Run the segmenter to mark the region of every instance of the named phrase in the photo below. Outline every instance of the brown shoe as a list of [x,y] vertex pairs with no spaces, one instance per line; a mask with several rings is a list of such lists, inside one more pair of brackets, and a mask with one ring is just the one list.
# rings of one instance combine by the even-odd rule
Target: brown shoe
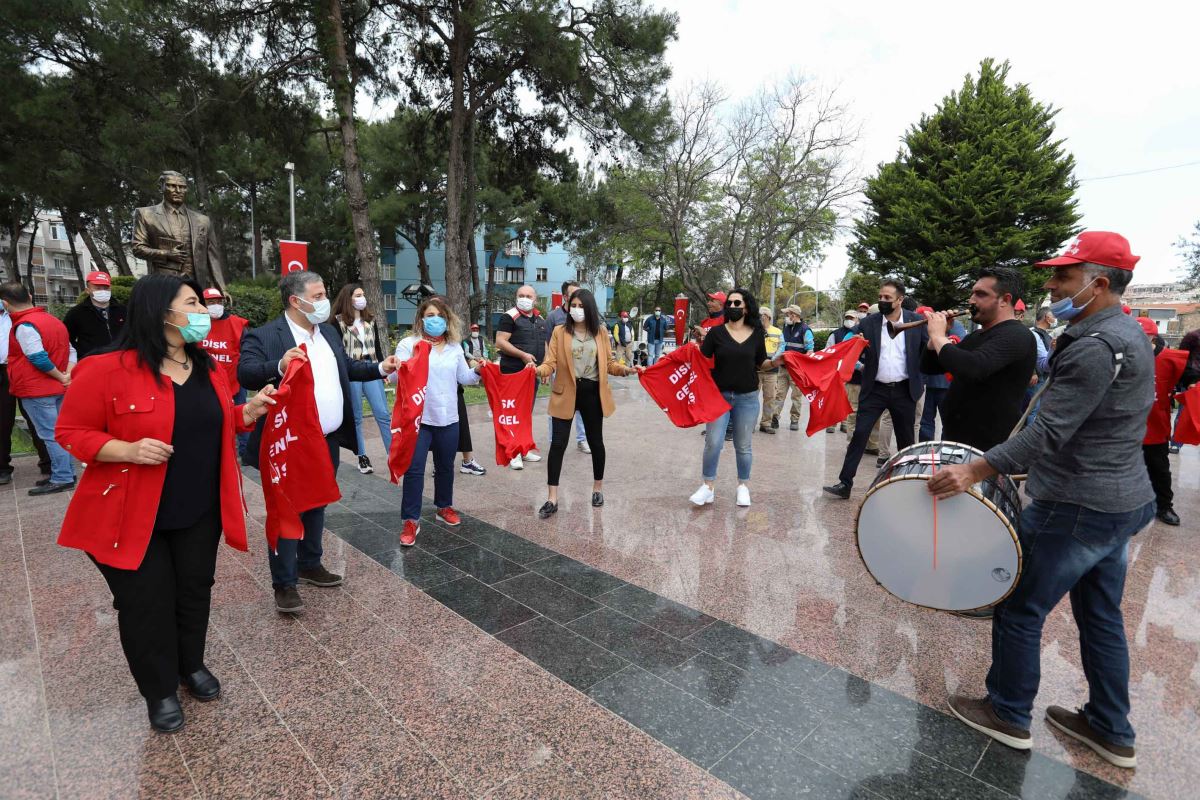
[[995,713],[988,698],[976,699],[957,695],[949,697],[948,706],[955,716],[970,727],[1012,748],[1020,750],[1029,750],[1032,746],[1032,738],[1029,730],[1022,729],[1001,720]]
[[303,569],[299,570],[298,575],[299,579],[304,582],[311,585],[323,588],[334,587],[340,585],[343,581],[343,577],[339,575],[329,572],[322,564],[317,567],[312,569]]
[[304,604],[297,590],[294,586],[281,589],[275,589],[274,592],[276,608],[278,612],[286,614],[294,614],[298,613],[304,609]]
[[1136,768],[1136,755],[1134,747],[1113,744],[1103,739],[1091,726],[1082,712],[1072,712],[1062,707],[1053,705],[1047,708],[1046,719],[1054,727],[1091,748],[1104,759],[1115,766],[1129,769]]

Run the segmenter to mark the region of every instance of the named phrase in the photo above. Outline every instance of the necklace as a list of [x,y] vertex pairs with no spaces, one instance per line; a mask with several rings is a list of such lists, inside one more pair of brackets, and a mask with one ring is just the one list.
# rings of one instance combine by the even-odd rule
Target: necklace
[[166,358],[174,363],[178,364],[182,367],[184,371],[190,371],[190,361],[186,354],[182,361],[173,358],[168,354],[166,354]]

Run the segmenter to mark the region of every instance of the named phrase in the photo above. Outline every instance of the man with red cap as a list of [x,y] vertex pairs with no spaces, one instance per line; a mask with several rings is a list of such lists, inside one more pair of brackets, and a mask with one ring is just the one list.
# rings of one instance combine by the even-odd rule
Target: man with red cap
[[944,467],[929,481],[929,492],[939,499],[951,498],[996,473],[1027,474],[1026,492],[1031,499],[1018,522],[1023,558],[1021,574],[1012,593],[995,608],[992,624],[992,662],[983,699],[951,696],[949,709],[966,724],[1012,748],[1030,750],[1032,711],[1040,680],[1040,643],[1045,618],[1068,593],[1080,636],[1082,666],[1090,689],[1088,701],[1078,712],[1051,705],[1045,714],[1048,724],[1086,745],[1116,767],[1136,766],[1135,733],[1129,721],[1129,656],[1121,607],[1129,540],[1155,517],[1155,496],[1141,455],[1146,422],[1154,397],[1154,353],[1146,335],[1135,320],[1121,312],[1121,298],[1137,262],[1125,238],[1115,233],[1095,231],[1080,234],[1061,256],[1036,264],[1054,271],[1043,287],[1051,293],[1053,315],[1069,325],[1058,339],[1036,421],[1005,442],[989,449],[980,461]]
[[[233,393],[234,405],[245,404],[248,392],[238,383],[237,372],[242,338],[249,324],[248,320],[231,313],[226,305],[227,296],[219,289],[210,287],[203,291],[203,299],[211,319],[210,331],[201,343],[201,347],[209,353],[222,371]],[[239,457],[243,456],[250,433],[237,433]]]
[[112,300],[111,281],[109,274],[102,271],[91,271],[85,278],[86,296],[65,314],[63,321],[68,331],[70,342],[81,359],[93,352],[109,345],[116,339],[125,322],[126,310],[124,306]]
[[724,304],[726,300],[726,293],[719,291],[707,294],[707,300],[706,305],[708,313],[708,317],[700,323],[699,327],[705,332],[710,328],[724,324]]
[[1167,525],[1179,526],[1182,522],[1173,507],[1172,479],[1168,455],[1171,426],[1170,408],[1175,387],[1179,384],[1188,362],[1188,353],[1183,350],[1167,348],[1165,342],[1159,335],[1157,324],[1150,318],[1138,316],[1137,321],[1151,341],[1155,355],[1155,393],[1154,402],[1147,419],[1145,438],[1143,442],[1143,454],[1148,473],[1156,498],[1156,517]]

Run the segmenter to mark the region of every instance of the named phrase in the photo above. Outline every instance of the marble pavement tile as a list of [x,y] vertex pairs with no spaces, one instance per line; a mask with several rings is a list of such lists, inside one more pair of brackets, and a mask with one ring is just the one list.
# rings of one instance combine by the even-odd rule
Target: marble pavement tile
[[852,782],[777,741],[760,733],[752,735],[711,768],[712,775],[755,800],[782,800],[806,796],[825,798],[829,800],[864,800],[872,795],[861,791]]
[[600,602],[637,620],[677,638],[684,638],[712,623],[715,619],[698,611],[631,584],[627,584],[597,597]]
[[567,588],[536,573],[530,572],[493,584],[493,588],[544,615],[562,624],[568,623],[600,607],[597,603]]
[[470,576],[452,582],[439,585],[429,590],[429,595],[488,633],[494,634],[525,622],[537,616],[536,612],[516,601],[503,595]]
[[593,598],[622,586],[625,582],[620,579],[563,555],[554,555],[547,558],[527,564],[530,569],[585,596]]
[[552,621],[542,616],[500,633],[497,638],[565,682],[582,691],[624,667],[626,661]]
[[689,644],[639,622],[610,608],[604,607],[583,616],[571,623],[567,627],[615,654],[646,669],[654,670],[679,664],[696,654],[697,649]]
[[486,584],[492,584],[528,571],[519,564],[474,544],[469,544],[462,547],[442,552],[437,557]]

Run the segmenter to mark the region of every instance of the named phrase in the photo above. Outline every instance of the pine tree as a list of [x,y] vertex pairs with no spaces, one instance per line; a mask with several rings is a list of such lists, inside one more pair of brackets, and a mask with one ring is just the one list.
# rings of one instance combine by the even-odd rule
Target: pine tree
[[878,174],[866,182],[867,214],[855,224],[855,240],[848,249],[852,263],[865,272],[900,277],[924,303],[939,308],[961,306],[978,270],[992,265],[1024,268],[1030,288],[1040,284],[1030,265],[1052,254],[1078,230],[1073,159],[1053,133],[1056,110],[1035,100],[1026,84],[1008,85],[1009,62],[997,65],[990,59],[982,61],[978,77],[967,76],[960,91],[948,95],[932,115],[924,115],[905,135],[904,144],[894,161],[881,165]]

